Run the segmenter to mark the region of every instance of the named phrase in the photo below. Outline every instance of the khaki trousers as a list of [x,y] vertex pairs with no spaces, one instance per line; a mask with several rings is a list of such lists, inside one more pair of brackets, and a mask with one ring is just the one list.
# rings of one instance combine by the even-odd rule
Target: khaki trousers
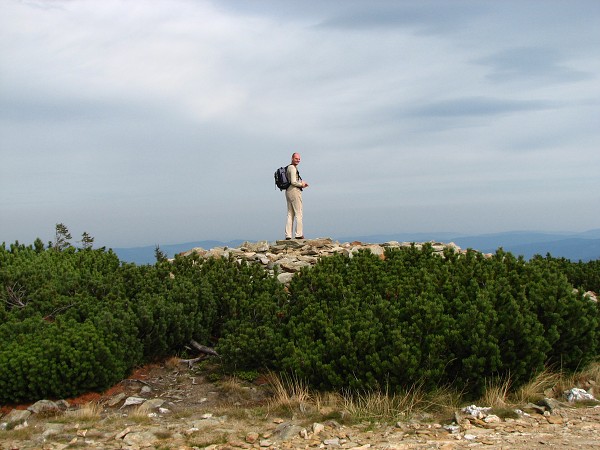
[[[303,236],[303,218],[302,195],[302,191],[297,188],[288,188],[285,192],[287,204],[287,219],[285,231],[285,238],[299,237]],[[293,235],[293,229],[294,219],[296,222],[296,232],[294,237]]]

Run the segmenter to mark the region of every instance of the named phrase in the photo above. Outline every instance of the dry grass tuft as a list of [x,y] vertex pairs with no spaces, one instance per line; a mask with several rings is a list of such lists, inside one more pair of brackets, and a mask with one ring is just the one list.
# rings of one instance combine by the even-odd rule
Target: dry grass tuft
[[463,394],[450,386],[444,386],[439,388],[435,391],[427,394],[423,400],[423,402],[418,408],[424,412],[431,413],[439,417],[441,421],[442,418],[453,414],[456,410],[460,409],[463,402]]
[[309,389],[305,383],[293,376],[283,375],[283,378],[271,372],[266,375],[268,383],[274,392],[267,407],[274,412],[285,412],[291,415],[298,412],[305,414],[314,410],[315,406],[314,398],[311,394]]
[[96,421],[100,419],[102,415],[103,409],[101,405],[95,402],[91,402],[83,405],[79,408],[71,411],[67,411],[64,416],[66,418],[84,422],[92,422]]
[[589,389],[589,386],[600,385],[600,362],[596,362],[591,364],[585,369],[577,373],[573,376],[571,381],[578,387],[585,389]]
[[[31,439],[35,432],[35,428],[30,426],[25,426],[27,427],[16,429],[12,429],[1,432],[2,440],[5,442],[10,442],[11,440],[22,441],[27,441]],[[14,448],[8,446],[5,448]],[[5,447],[0,447],[1,448]]]
[[343,403],[343,397],[337,393],[331,392],[318,392],[312,396],[315,408],[322,414],[327,414],[333,409],[339,408]]
[[242,403],[247,403],[252,397],[252,392],[245,382],[234,376],[232,377],[225,377],[224,379],[217,383],[220,389],[223,394],[220,399],[219,406],[225,407],[232,406]]
[[164,367],[170,370],[176,370],[181,369],[181,362],[180,358],[176,357],[171,357],[164,361]]
[[270,413],[283,414],[293,416],[299,413],[306,417],[317,417],[321,420],[326,419],[335,419],[342,422],[351,423],[362,421],[377,422],[393,422],[410,418],[417,414],[428,413],[447,414],[461,405],[461,395],[449,387],[439,389],[432,393],[427,393],[420,384],[411,387],[403,393],[390,394],[387,389],[383,391],[374,390],[362,393],[346,392],[341,394],[329,392],[311,392],[305,383],[296,378],[288,376],[281,377],[271,372],[267,377],[273,392],[268,407]]
[[219,385],[222,391],[231,394],[236,394],[240,395],[247,389],[245,389],[243,381],[238,378],[234,376],[226,377],[219,382]]
[[189,438],[188,445],[192,447],[207,448],[213,446],[225,444],[228,442],[229,438],[228,434],[221,431],[203,430],[203,432],[201,433],[194,434]]
[[152,422],[152,418],[148,415],[151,413],[151,408],[145,404],[141,404],[130,410],[127,415],[127,418],[133,421],[138,424],[147,424]]
[[533,379],[526,384],[520,387],[511,397],[516,404],[534,403],[546,397],[549,390],[553,390],[557,385],[561,379],[561,375],[557,373],[554,373],[548,370],[544,370],[536,375]]
[[596,400],[590,400],[581,400],[573,402],[571,405],[576,408],[594,408],[600,406],[600,401]]
[[159,439],[163,440],[171,438],[173,435],[173,431],[165,429],[163,429],[161,430],[155,431],[153,434]]
[[405,392],[400,394],[394,394],[390,395],[388,391],[383,392],[379,391],[374,391],[356,395],[348,394],[344,396],[344,408],[354,420],[360,421],[381,422],[389,422],[408,419],[418,411],[425,411],[432,403],[427,398],[427,396],[421,385],[415,385]]
[[554,392],[555,396],[559,396],[564,392],[575,387],[585,389],[587,390],[591,385],[597,384],[600,380],[600,363],[593,363],[585,369],[575,373],[567,374],[561,373],[554,387]]
[[494,381],[486,380],[486,387],[483,395],[480,400],[481,404],[494,408],[503,408],[509,405],[509,396],[511,384],[510,375],[503,379],[496,380]]
[[600,361],[592,364],[584,371],[585,374],[597,384],[600,384]]
[[519,413],[513,408],[507,407],[499,407],[501,408],[495,407],[497,408],[492,408],[491,413],[501,418],[502,419],[519,419],[520,417]]

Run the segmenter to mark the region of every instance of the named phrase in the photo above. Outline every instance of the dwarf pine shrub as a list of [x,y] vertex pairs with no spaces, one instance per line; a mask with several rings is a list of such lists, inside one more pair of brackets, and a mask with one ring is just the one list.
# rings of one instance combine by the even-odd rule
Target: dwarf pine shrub
[[[573,369],[595,358],[598,352],[596,329],[599,323],[596,305],[577,297],[565,277],[550,260],[529,263],[501,250],[490,258],[471,251],[463,255],[448,249],[441,258],[430,245],[420,248],[389,249],[382,259],[364,250],[351,257],[337,255],[322,259],[315,267],[301,271],[290,283],[288,302],[276,305],[260,302],[262,308],[280,311],[271,331],[262,333],[250,346],[246,345],[246,336],[240,337],[233,332],[224,335],[218,345],[227,363],[263,364],[272,369],[289,372],[322,389],[357,389],[390,388],[399,391],[407,386],[416,385],[432,388],[439,385],[456,384],[476,396],[485,389],[485,379],[510,377],[515,387],[527,381],[532,374],[561,359],[563,369]],[[242,319],[236,327],[253,327]]]
[[416,385],[428,389],[454,384],[469,394],[480,395],[488,379],[510,379],[515,388],[549,365],[574,371],[597,357],[600,350],[600,310],[597,303],[583,296],[584,291],[597,289],[597,262],[573,263],[560,259],[535,257],[529,262],[498,249],[491,258],[474,251],[459,253],[449,249],[439,256],[430,245],[387,250],[383,259],[363,250],[351,256],[336,255],[321,259],[314,267],[298,272],[286,288],[259,266],[224,258],[206,260],[193,255],[141,266],[121,262],[111,250],[71,247],[45,248],[39,239],[32,247],[16,243],[0,249],[0,403],[74,396],[88,390],[103,390],[126,375],[136,365],[181,352],[191,339],[210,346],[216,345],[225,368],[233,372],[267,369],[288,373],[316,388],[360,391],[381,389],[396,394]]
[[[39,317],[26,320],[30,326],[27,334],[13,334],[12,340],[5,340],[0,348],[0,402],[4,403],[46,398],[65,398],[89,391],[100,390],[122,379],[130,367],[122,354],[121,343],[115,340],[115,336],[101,332],[89,321],[82,323],[62,319],[52,323],[45,322]],[[0,333],[13,332],[17,331],[8,324],[4,324],[0,329]]]

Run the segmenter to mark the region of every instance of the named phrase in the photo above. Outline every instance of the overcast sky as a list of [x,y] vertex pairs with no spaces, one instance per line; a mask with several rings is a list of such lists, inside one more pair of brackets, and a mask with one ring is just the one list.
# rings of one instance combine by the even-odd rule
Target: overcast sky
[[296,151],[301,153],[300,173],[311,186],[304,191],[305,236],[314,237],[445,231],[476,234],[515,230],[583,231],[600,226],[600,0],[568,0],[296,1],[270,0],[128,0],[0,0],[0,241],[31,244],[35,238],[52,239],[56,222],[67,224],[76,241],[86,230],[99,246],[126,247],[217,239],[273,240],[283,238],[286,212],[285,195],[274,187],[273,172]]

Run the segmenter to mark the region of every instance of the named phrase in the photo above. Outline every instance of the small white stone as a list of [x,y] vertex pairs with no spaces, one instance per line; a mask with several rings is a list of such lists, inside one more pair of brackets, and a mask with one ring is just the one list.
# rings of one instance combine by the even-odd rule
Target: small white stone
[[317,435],[321,433],[325,428],[323,424],[317,423],[313,423],[312,428],[314,434]]
[[496,415],[490,414],[483,419],[484,422],[489,423],[496,423],[501,422],[501,419]]

